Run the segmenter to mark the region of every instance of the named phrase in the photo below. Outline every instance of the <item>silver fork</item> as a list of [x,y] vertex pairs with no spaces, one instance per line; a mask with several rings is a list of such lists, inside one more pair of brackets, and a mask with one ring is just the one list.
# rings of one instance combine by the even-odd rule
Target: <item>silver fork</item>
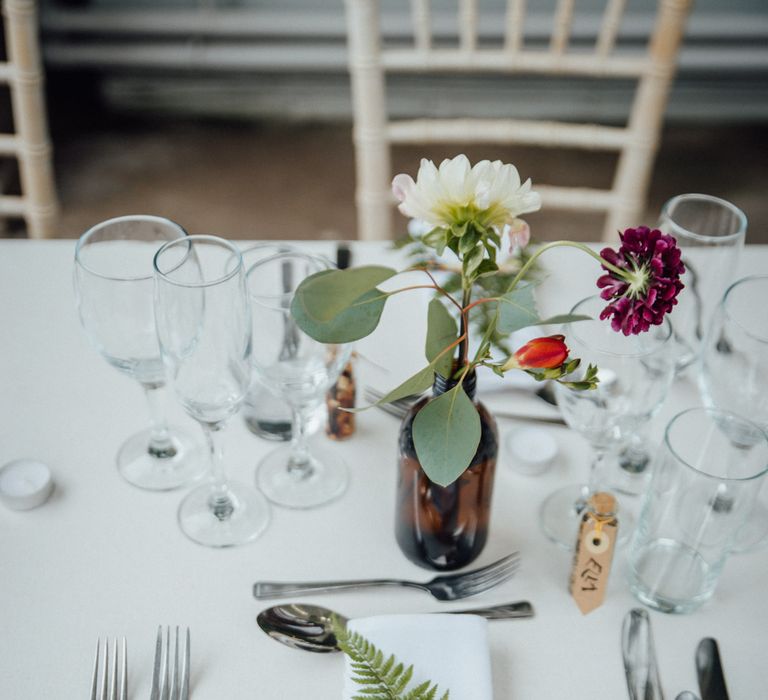
[[175,627],[175,642],[171,645],[170,627],[166,627],[163,636],[163,627],[159,626],[157,635],[152,685],[150,700],[189,700],[190,652],[190,631],[187,627],[184,637],[183,652],[180,647],[179,626]]
[[511,578],[519,567],[520,557],[519,552],[514,552],[499,560],[479,569],[452,574],[441,575],[425,583],[395,579],[377,579],[299,583],[271,582],[258,582],[253,585],[253,596],[258,599],[269,599],[304,593],[323,593],[327,591],[382,586],[395,586],[416,588],[429,592],[436,600],[447,601],[460,599],[481,593]]
[[[413,395],[404,397],[388,403],[376,405],[379,409],[402,420],[413,405],[419,400],[425,396],[425,393],[420,395]],[[493,416],[519,420],[522,421],[546,423],[560,425],[564,425],[566,421],[560,416],[534,416],[510,411],[494,409],[492,412]],[[371,403],[375,403],[381,399],[385,394],[371,387],[365,387],[364,392],[364,398]]]
[[123,636],[120,645],[121,649],[118,656],[118,642],[116,638],[111,641],[112,659],[110,667],[110,643],[108,637],[103,640],[103,668],[101,661],[101,652],[102,646],[101,639],[97,640],[92,681],[91,700],[127,700],[127,649],[126,640]]

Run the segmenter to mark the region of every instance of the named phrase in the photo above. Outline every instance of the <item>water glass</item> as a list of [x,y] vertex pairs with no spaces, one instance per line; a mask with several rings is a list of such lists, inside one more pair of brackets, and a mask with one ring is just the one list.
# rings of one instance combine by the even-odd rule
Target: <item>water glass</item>
[[703,194],[683,194],[672,198],[663,206],[657,226],[663,232],[676,237],[687,270],[681,279],[687,288],[678,298],[678,304],[672,315],[676,339],[679,344],[677,369],[681,370],[691,364],[698,356],[699,350],[714,311],[725,290],[734,278],[739,257],[745,241],[748,220],[741,210],[726,200]]
[[[726,292],[715,313],[702,350],[699,377],[700,390],[704,405],[741,414],[768,429],[768,306],[764,303],[768,296],[768,275],[756,275],[737,280]],[[768,510],[764,502],[758,502],[744,527],[740,532],[735,545],[736,551],[744,551],[768,540]]]
[[197,478],[203,473],[204,465],[199,443],[180,428],[167,425],[163,403],[166,378],[157,337],[153,301],[153,257],[162,243],[186,237],[184,229],[170,220],[148,215],[132,215],[106,220],[89,229],[78,241],[75,254],[74,283],[77,307],[81,323],[91,343],[111,366],[138,382],[144,390],[150,411],[150,427],[129,437],[119,449],[116,459],[119,473],[132,485],[148,490],[167,490],[177,488]]
[[351,352],[351,345],[320,343],[301,331],[290,312],[295,290],[306,277],[332,269],[332,264],[325,258],[294,252],[277,254],[256,263],[248,269],[247,280],[255,326],[261,329],[254,345],[252,358],[254,371],[258,378],[276,394],[284,398],[292,410],[292,440],[289,446],[279,447],[264,458],[257,469],[256,478],[259,488],[273,503],[292,508],[312,508],[329,502],[339,497],[347,489],[348,469],[335,450],[322,445],[309,445],[307,438],[308,425],[324,400],[326,392],[336,380],[349,359]]
[[201,425],[209,450],[211,477],[209,482],[191,491],[180,504],[178,518],[182,531],[195,542],[212,547],[233,546],[253,540],[267,527],[270,510],[263,496],[252,486],[227,479],[223,454],[222,430],[238,411],[250,384],[251,370],[252,327],[242,257],[236,246],[219,237],[196,235],[165,244],[155,255],[155,311],[161,351],[176,395],[187,413]]
[[644,497],[640,516],[629,551],[629,577],[631,589],[641,602],[663,612],[678,613],[692,612],[711,597],[737,534],[752,510],[758,491],[768,469],[768,436],[761,426],[727,411],[705,408],[694,408],[680,413],[670,421],[661,447],[654,461],[651,481]]

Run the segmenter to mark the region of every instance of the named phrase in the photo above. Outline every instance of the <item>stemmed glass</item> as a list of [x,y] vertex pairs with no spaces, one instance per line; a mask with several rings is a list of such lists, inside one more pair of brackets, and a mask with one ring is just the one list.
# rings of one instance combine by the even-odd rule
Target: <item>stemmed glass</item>
[[309,275],[332,269],[332,264],[325,258],[293,252],[277,254],[256,263],[247,270],[247,281],[255,327],[263,329],[253,349],[253,371],[262,382],[287,401],[292,411],[291,445],[279,447],[264,458],[257,468],[256,481],[262,492],[276,504],[293,508],[312,508],[336,499],[345,491],[348,483],[348,468],[334,451],[317,445],[310,451],[307,441],[307,426],[329,387],[335,382],[350,356],[352,346],[319,343],[301,331],[291,314],[291,306],[297,286]]
[[[714,315],[703,347],[699,381],[703,402],[707,407],[730,411],[768,428],[768,307],[765,302],[768,297],[768,275],[757,275],[740,279],[728,288]],[[764,502],[757,502],[745,525],[739,531],[734,547],[735,551],[744,551],[768,540],[768,510]],[[743,442],[737,435],[737,442]]]
[[87,231],[78,241],[75,254],[74,283],[77,306],[82,325],[91,343],[111,365],[140,383],[145,392],[150,410],[150,427],[130,437],[119,449],[116,460],[119,472],[131,485],[150,490],[170,490],[181,486],[203,474],[204,462],[198,442],[179,428],[167,426],[162,404],[166,376],[157,339],[153,303],[153,256],[161,244],[186,236],[186,232],[172,221],[159,217],[139,215],[119,217],[102,222]]
[[[572,356],[581,358],[584,368],[589,362],[599,367],[597,389],[580,391],[556,384],[558,404],[568,425],[587,439],[592,447],[594,457],[587,483],[562,487],[546,498],[540,512],[542,530],[549,538],[566,549],[572,549],[575,543],[579,518],[591,494],[610,484],[610,475],[606,473],[607,455],[624,444],[630,435],[642,428],[663,403],[674,375],[675,358],[670,349],[672,329],[668,320],[640,335],[626,336],[613,330],[608,320],[597,320],[605,302],[595,295],[580,302],[572,310],[573,314],[587,315],[592,319],[566,325],[565,334]],[[627,538],[633,523],[631,514],[623,511],[619,514],[619,532],[621,540]]]
[[232,546],[253,540],[267,527],[270,508],[263,497],[254,487],[226,480],[222,447],[222,431],[226,423],[240,408],[250,383],[251,321],[241,253],[233,244],[215,236],[195,235],[165,244],[155,255],[155,303],[158,335],[162,352],[176,395],[185,409],[202,427],[210,453],[211,477],[209,482],[191,491],[180,504],[178,518],[181,529],[189,538],[201,544],[214,547]]

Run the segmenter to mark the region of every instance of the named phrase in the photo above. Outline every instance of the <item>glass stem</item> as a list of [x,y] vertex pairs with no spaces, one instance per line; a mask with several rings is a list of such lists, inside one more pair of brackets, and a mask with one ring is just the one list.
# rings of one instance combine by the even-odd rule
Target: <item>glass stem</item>
[[591,464],[587,483],[582,487],[580,496],[576,505],[576,509],[578,513],[582,512],[586,506],[589,498],[595,493],[600,490],[601,485],[605,483],[605,477],[604,473],[605,469],[606,454],[607,452],[605,448],[597,448],[593,447],[594,456]]
[[307,432],[309,423],[316,405],[292,405],[292,427],[290,456],[287,467],[290,474],[295,478],[300,479],[308,477],[313,472],[307,441],[308,437]]
[[208,505],[215,517],[222,521],[228,519],[232,514],[234,507],[227,484],[224,467],[222,437],[223,423],[201,423],[210,455],[212,488],[208,501]]
[[165,415],[165,387],[163,383],[143,384],[149,408],[150,418],[150,438],[148,446],[148,452],[153,457],[161,459],[168,459],[174,457],[177,452],[170,435]]

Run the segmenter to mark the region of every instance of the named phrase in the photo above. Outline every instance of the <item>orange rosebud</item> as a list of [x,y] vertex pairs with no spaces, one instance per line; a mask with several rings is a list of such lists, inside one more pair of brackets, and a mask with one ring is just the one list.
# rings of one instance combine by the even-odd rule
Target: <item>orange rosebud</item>
[[517,350],[512,357],[514,358],[516,367],[523,369],[550,369],[560,367],[567,359],[569,351],[564,341],[564,335],[554,335],[552,336],[536,338],[527,343]]

